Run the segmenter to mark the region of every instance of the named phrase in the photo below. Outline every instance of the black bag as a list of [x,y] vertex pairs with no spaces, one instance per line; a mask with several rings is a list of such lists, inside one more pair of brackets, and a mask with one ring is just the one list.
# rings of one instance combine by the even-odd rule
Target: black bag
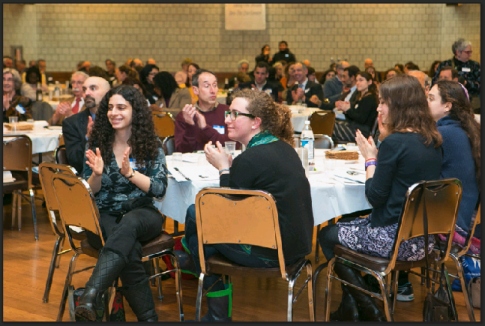
[[428,322],[445,322],[453,320],[453,315],[447,293],[446,289],[446,285],[443,284],[444,276],[444,269],[442,266],[441,272],[440,283],[439,287],[435,293],[428,291],[427,295],[424,302],[423,315],[423,321]]
[[[426,265],[426,285],[428,292],[424,302],[423,313],[423,322],[445,322],[453,320],[453,314],[450,303],[450,299],[448,296],[448,292],[446,289],[445,266],[441,263],[439,286],[436,292],[432,292],[430,284],[428,250],[429,246],[428,225],[426,205],[425,197],[423,198],[423,225],[425,246],[424,246]],[[421,195],[425,196],[425,195],[424,190]]]

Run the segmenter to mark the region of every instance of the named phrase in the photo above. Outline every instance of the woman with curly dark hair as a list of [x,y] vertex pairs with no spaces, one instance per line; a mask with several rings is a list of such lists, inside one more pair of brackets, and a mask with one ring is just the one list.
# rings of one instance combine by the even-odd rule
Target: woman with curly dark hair
[[87,181],[95,195],[96,203],[100,212],[100,224],[105,242],[104,247],[100,248],[100,239],[92,233],[87,233],[88,241],[93,247],[101,249],[99,257],[76,311],[76,316],[92,321],[96,320],[97,299],[119,276],[123,285],[122,290],[129,304],[139,321],[157,321],[158,317],[156,313],[147,275],[141,261],[142,255],[142,243],[151,240],[160,234],[162,229],[162,215],[153,205],[153,198],[163,198],[167,185],[167,171],[164,153],[161,147],[161,143],[155,133],[151,114],[147,107],[146,100],[134,86],[120,85],[107,93],[100,103],[87,147],[83,176]]
[[154,104],[158,99],[158,96],[154,90],[154,79],[155,75],[159,72],[159,67],[155,65],[149,64],[147,64],[140,70],[139,74],[141,83],[143,84],[145,91],[144,93],[150,103],[150,104]]
[[153,79],[154,83],[154,91],[158,96],[158,100],[149,107],[153,110],[158,110],[166,112],[170,112],[173,116],[175,118],[185,105],[193,103],[188,89],[179,87],[173,75],[166,71],[162,71],[155,75]]
[[[209,163],[219,170],[221,187],[227,187],[243,189],[257,189],[266,191],[275,196],[283,245],[284,256],[287,264],[291,264],[311,253],[313,220],[310,186],[301,162],[293,146],[293,128],[291,122],[291,113],[288,107],[275,103],[271,96],[257,90],[243,89],[235,92],[231,103],[230,110],[225,112],[225,122],[227,126],[229,138],[246,145],[247,149],[233,160],[231,155],[226,153],[219,142],[213,147],[211,142],[207,143],[204,150]],[[277,251],[259,247],[234,244],[218,244],[209,249],[205,247],[206,259],[217,252],[238,264],[251,267],[269,268],[278,266]],[[230,321],[232,289],[231,284],[224,284],[219,280],[220,275],[213,274],[204,277],[204,289],[209,289],[207,296],[209,313],[203,317],[201,321]],[[188,208],[186,219],[186,234],[182,242],[191,259],[181,259],[185,264],[182,268],[192,269],[198,276],[200,272],[194,204]],[[186,262],[193,262],[191,266]]]

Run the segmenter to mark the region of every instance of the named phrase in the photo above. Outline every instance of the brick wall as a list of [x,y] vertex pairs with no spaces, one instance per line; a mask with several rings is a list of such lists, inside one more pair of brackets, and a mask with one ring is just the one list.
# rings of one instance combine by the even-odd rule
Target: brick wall
[[265,43],[270,44],[272,53],[277,51],[278,42],[283,39],[289,43],[289,47],[299,60],[309,59],[317,71],[326,70],[331,61],[345,58],[362,68],[365,57],[372,57],[377,70],[383,70],[411,60],[418,64],[422,70],[427,70],[435,59],[443,60],[451,57],[451,45],[459,36],[468,39],[473,43],[473,59],[480,62],[480,4],[463,4],[459,6],[447,6],[443,4],[266,4],[267,29],[260,31],[227,31],[224,27],[224,4],[110,4],[106,5],[86,4],[41,4],[29,5],[3,4],[3,48],[4,54],[10,54],[10,45],[23,45],[25,60],[46,58],[48,71],[72,71],[79,60],[88,60],[103,67],[105,58],[113,58],[119,66],[130,57],[139,57],[144,61],[150,57],[154,57],[162,70],[179,71],[182,58],[189,57],[202,66],[217,72],[235,72],[237,61],[244,58],[250,61],[250,69],[254,68],[254,58]]

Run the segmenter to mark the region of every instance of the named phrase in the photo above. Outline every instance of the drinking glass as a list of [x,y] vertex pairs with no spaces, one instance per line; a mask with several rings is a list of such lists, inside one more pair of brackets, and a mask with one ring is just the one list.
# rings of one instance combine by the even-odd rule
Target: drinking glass
[[9,119],[9,123],[10,123],[12,127],[12,131],[15,132],[16,132],[17,128],[18,118],[17,116],[10,116]]
[[226,141],[225,144],[225,149],[226,153],[227,153],[234,157],[235,153],[236,146],[236,142],[234,141]]

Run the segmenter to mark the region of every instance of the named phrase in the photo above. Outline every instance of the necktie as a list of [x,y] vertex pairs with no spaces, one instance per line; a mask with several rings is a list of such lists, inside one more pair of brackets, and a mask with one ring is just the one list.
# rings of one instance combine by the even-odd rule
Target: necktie
[[79,109],[80,98],[76,97],[76,102],[73,108],[72,109],[73,114],[74,114],[78,113]]

